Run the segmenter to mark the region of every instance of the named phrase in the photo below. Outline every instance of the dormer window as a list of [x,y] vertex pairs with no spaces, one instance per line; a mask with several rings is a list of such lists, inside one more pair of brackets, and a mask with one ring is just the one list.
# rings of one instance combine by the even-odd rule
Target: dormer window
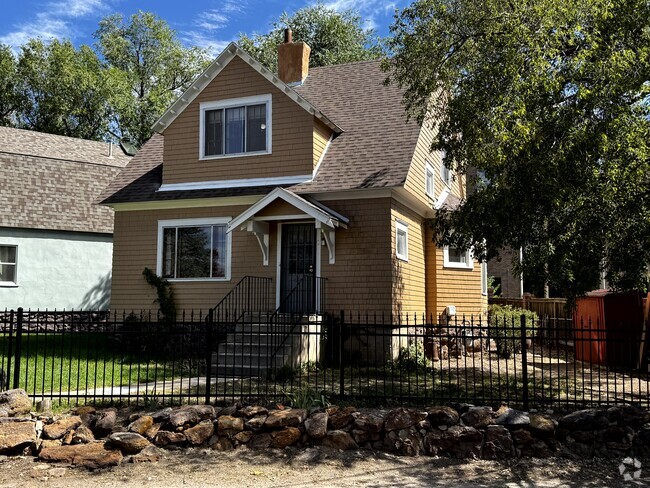
[[259,96],[213,102],[205,102],[200,104],[200,159],[207,159],[271,153],[271,94]]

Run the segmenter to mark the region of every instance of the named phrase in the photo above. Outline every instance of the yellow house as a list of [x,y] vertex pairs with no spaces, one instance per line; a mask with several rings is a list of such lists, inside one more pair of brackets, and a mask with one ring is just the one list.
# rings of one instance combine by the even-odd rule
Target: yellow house
[[141,275],[146,266],[173,283],[178,308],[208,310],[249,277],[258,277],[270,283],[265,301],[272,310],[283,305],[299,286],[298,305],[304,311],[416,313],[436,318],[454,307],[458,316],[484,314],[487,306],[485,267],[474,260],[470,252],[435,247],[426,221],[443,205],[454,205],[465,196],[465,178],[453,175],[442,165],[441,154],[430,151],[433,131],[406,120],[399,88],[383,85],[385,76],[376,60],[308,69],[309,46],[288,42],[279,46],[279,74],[272,73],[235,44],[230,44],[156,123],[154,135],[102,195],[101,203],[115,209],[113,273],[111,306],[112,310],[151,309],[156,295]]

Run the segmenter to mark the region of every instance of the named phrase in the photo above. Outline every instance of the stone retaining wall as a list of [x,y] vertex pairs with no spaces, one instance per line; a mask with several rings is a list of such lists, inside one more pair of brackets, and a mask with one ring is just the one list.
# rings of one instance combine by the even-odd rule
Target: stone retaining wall
[[168,408],[154,412],[129,413],[112,408],[97,410],[92,406],[79,407],[72,413],[54,417],[30,412],[32,404],[23,390],[11,390],[0,395],[0,455],[31,454],[43,461],[58,462],[95,468],[115,465],[126,460],[133,462],[156,461],[161,457],[161,448],[180,448],[186,446],[202,446],[220,451],[238,448],[273,449],[319,445],[341,450],[367,448],[411,456],[424,455],[466,458],[503,459],[517,457],[650,457],[650,415],[644,410],[631,406],[583,410],[559,417],[540,413],[529,413],[503,407],[494,412],[490,407],[466,405],[429,407],[421,409],[359,410],[353,407],[317,409],[282,408],[268,409],[264,407],[232,405],[224,408],[202,405]]

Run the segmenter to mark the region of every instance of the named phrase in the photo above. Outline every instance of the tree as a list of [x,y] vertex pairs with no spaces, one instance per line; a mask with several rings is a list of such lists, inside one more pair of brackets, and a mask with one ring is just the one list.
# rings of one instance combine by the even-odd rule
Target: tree
[[104,137],[108,127],[108,121],[111,111],[107,101],[111,95],[112,85],[106,72],[92,49],[85,45],[76,50],[70,41],[53,40],[48,44],[38,39],[32,39],[22,47],[15,73],[15,87],[18,103],[14,105],[14,121],[16,126],[27,129],[80,138],[100,140]]
[[22,99],[17,87],[17,60],[8,45],[0,45],[0,125],[13,125],[16,111],[22,107]]
[[385,63],[389,80],[404,88],[406,112],[420,122],[434,126],[438,131],[432,149],[445,150],[445,164],[463,173],[473,166],[486,176],[475,180],[476,189],[455,212],[440,211],[432,221],[437,243],[473,247],[481,261],[495,256],[502,247],[523,248],[523,262],[514,267],[573,298],[596,286],[602,272],[616,289],[645,288],[650,252],[650,3],[646,0],[613,1],[597,0],[510,0],[418,0],[396,17],[389,46],[395,55]]
[[319,3],[315,5],[302,8],[291,15],[286,12],[282,13],[277,21],[273,22],[271,31],[266,34],[256,34],[251,37],[241,33],[238,42],[241,47],[273,72],[277,71],[277,46],[284,41],[284,28],[291,28],[294,41],[303,41],[311,47],[310,67],[314,67],[380,58],[383,53],[379,40],[372,29],[365,29],[360,16],[352,10],[338,12]]
[[198,48],[184,48],[173,31],[166,22],[152,13],[140,11],[130,17],[127,23],[121,14],[110,15],[101,20],[95,35],[98,51],[109,67],[115,69],[114,82],[119,88],[111,101],[116,116],[110,129],[117,137],[129,137],[138,144],[144,143],[151,135],[153,125],[180,93],[187,89],[194,78],[205,68],[207,59],[205,52]]

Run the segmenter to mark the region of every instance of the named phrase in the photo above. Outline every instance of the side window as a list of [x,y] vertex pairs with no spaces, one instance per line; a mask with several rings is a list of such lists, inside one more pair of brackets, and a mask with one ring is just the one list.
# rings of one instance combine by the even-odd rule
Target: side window
[[467,269],[473,269],[473,259],[470,250],[465,250],[449,246],[445,246],[443,250],[444,259],[443,262],[444,267]]
[[396,221],[396,257],[401,260],[408,261],[408,225],[400,221]]
[[425,193],[430,197],[435,199],[435,189],[434,170],[433,166],[427,161],[425,169]]
[[17,246],[13,245],[0,245],[0,286],[4,285],[7,286],[15,286],[17,283]]

